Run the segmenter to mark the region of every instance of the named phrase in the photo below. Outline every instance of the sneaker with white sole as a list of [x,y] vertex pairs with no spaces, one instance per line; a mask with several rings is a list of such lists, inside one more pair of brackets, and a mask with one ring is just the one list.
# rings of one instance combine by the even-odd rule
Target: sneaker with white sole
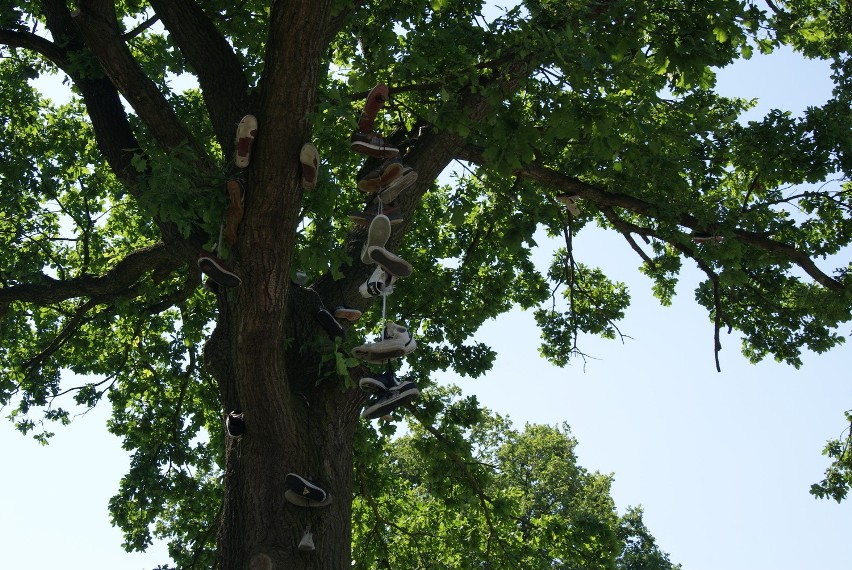
[[392,202],[398,197],[400,193],[413,185],[417,181],[418,175],[411,167],[404,166],[400,176],[396,178],[384,187],[378,194],[379,200],[384,204],[388,204]]
[[387,187],[400,177],[401,177],[405,167],[399,157],[394,157],[387,160],[381,165],[360,179],[357,184],[359,190],[365,193],[376,193]]
[[382,340],[373,343],[369,343],[353,348],[352,356],[369,363],[379,363],[404,356],[416,350],[416,343],[410,331],[405,327],[392,322],[388,321],[383,330]]
[[370,156],[378,158],[390,158],[399,155],[399,149],[391,146],[386,140],[374,133],[367,134],[356,131],[350,136],[350,146],[353,151]]
[[419,396],[419,390],[413,382],[403,382],[406,388],[395,391],[389,391],[373,399],[362,412],[362,417],[366,419],[376,419],[385,417],[391,412],[405,404],[414,400]]
[[359,292],[363,298],[381,297],[389,295],[394,291],[394,284],[396,277],[385,272],[381,267],[377,267],[369,278],[364,283],[359,286]]
[[317,507],[329,505],[332,497],[323,489],[311,481],[299,475],[292,473],[288,473],[285,477],[285,499],[298,506],[307,507]]
[[359,388],[365,392],[375,394],[383,394],[389,391],[407,391],[414,383],[406,380],[400,381],[396,378],[392,370],[381,373],[363,377],[359,381]]
[[240,277],[231,270],[224,261],[219,258],[215,255],[210,253],[202,252],[197,259],[197,263],[201,271],[213,281],[219,285],[228,288],[233,288],[238,286],[242,283]]

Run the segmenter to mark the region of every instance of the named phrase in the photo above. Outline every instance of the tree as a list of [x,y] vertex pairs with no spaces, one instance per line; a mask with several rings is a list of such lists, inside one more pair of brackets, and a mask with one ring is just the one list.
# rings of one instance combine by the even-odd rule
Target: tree
[[[770,355],[797,367],[803,347],[821,353],[844,341],[837,328],[851,319],[848,262],[840,258],[852,237],[848,176],[852,165],[849,40],[850,8],[842,2],[672,2],[529,0],[499,13],[467,0],[372,2],[281,0],[272,3],[167,0],[4,3],[0,18],[2,105],[0,328],[0,398],[20,430],[47,439],[44,420],[69,421],[64,395],[85,408],[107,397],[115,410],[108,429],[121,436],[134,461],[109,509],[131,548],[143,549],[155,533],[172,539],[172,555],[181,567],[338,568],[350,565],[354,484],[375,439],[358,415],[368,397],[352,385],[369,370],[348,354],[380,325],[382,308],[357,292],[373,268],[357,259],[366,234],[346,217],[366,202],[352,187],[377,164],[349,151],[349,137],[367,91],[379,81],[389,84],[391,99],[378,125],[419,179],[397,199],[403,218],[387,244],[416,268],[390,298],[390,313],[414,330],[419,348],[405,360],[425,397],[400,411],[436,439],[442,400],[426,391],[430,372],[451,368],[469,376],[487,372],[494,353],[473,339],[479,324],[516,304],[537,310],[544,357],[560,365],[584,356],[578,343],[583,333],[614,337],[630,294],[600,271],[574,261],[571,238],[590,223],[620,232],[667,305],[682,262],[694,263],[706,276],[695,295],[712,320],[718,348],[723,328],[744,333],[743,353],[755,361]],[[832,62],[835,97],[798,120],[779,110],[743,127],[736,118],[749,103],[713,93],[714,69],[782,44]],[[202,286],[196,255],[217,241],[233,164],[235,126],[248,113],[258,117],[259,129],[246,176],[245,213],[228,260],[242,279],[241,287],[209,291]],[[281,482],[289,471],[315,476],[335,497],[326,509],[299,509],[284,501]],[[331,340],[316,319],[317,307],[340,304],[366,312],[342,340]],[[310,140],[323,152],[318,189],[306,193],[300,184],[299,148]],[[566,241],[546,274],[537,271],[529,257],[539,228]],[[32,80],[59,72],[74,92],[69,102],[54,103],[41,96]],[[222,414],[238,408],[246,414],[246,437],[226,439]],[[309,524],[324,546],[308,558],[293,547]],[[454,184],[439,184],[438,177],[456,160],[465,168]],[[60,384],[64,369],[90,378],[82,387]],[[197,88],[174,89],[177,76],[195,78]],[[475,470],[483,498],[489,474]],[[298,271],[307,274],[309,288],[293,283]],[[561,205],[573,196],[579,211]]]

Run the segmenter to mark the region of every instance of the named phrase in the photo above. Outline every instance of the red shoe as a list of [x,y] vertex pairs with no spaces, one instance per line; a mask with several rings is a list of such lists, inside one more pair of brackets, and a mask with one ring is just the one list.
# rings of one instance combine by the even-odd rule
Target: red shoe
[[362,133],[369,134],[373,129],[374,123],[378,112],[388,99],[388,89],[386,85],[382,84],[377,84],[370,92],[367,96],[364,109],[359,119],[358,125],[359,129]]

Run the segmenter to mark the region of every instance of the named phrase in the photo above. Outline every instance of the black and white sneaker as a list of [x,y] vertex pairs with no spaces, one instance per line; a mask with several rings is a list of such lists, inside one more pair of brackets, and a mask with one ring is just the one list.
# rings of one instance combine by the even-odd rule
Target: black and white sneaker
[[285,477],[285,499],[298,506],[305,507],[318,507],[325,506],[331,503],[331,496],[326,491],[310,481],[297,474],[289,473]]
[[240,277],[230,269],[224,261],[212,253],[200,252],[197,263],[201,271],[217,284],[223,287],[230,288],[238,287],[241,283]]
[[239,411],[231,411],[226,418],[226,428],[229,436],[238,439],[245,433],[245,429],[244,414]]
[[396,277],[387,273],[381,267],[377,267],[369,279],[359,286],[359,292],[363,298],[367,298],[390,295],[394,289],[394,284]]
[[404,381],[399,384],[398,389],[390,390],[374,398],[362,412],[362,417],[370,420],[384,417],[394,410],[405,404],[414,400],[419,396],[419,390],[413,382],[409,381]]

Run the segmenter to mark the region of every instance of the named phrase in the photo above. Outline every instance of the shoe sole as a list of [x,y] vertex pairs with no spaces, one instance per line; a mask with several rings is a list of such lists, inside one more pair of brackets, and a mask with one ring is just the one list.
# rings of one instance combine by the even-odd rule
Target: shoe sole
[[337,308],[334,313],[335,318],[349,320],[347,321],[353,322],[357,321],[361,316],[362,312],[356,309],[344,308]]
[[287,490],[291,492],[301,501],[310,501],[316,503],[320,503],[324,501],[329,497],[328,493],[316,485],[296,474],[292,473],[288,473],[285,477],[284,484]]
[[366,249],[367,257],[380,266],[387,272],[395,276],[402,278],[410,276],[413,270],[412,266],[407,262],[398,256],[388,251],[383,247],[370,247]]
[[389,184],[383,191],[379,192],[378,196],[382,203],[385,204],[392,202],[398,197],[400,193],[413,185],[417,181],[418,175],[414,170],[409,170]]
[[241,283],[241,279],[235,274],[220,265],[213,259],[209,257],[200,257],[197,263],[202,272],[218,284],[224,287],[231,288],[238,287]]
[[256,118],[250,114],[242,118],[238,126],[237,132],[235,156],[235,164],[241,168],[245,168],[249,165],[252,145],[257,135],[257,131],[258,127]]
[[375,145],[362,141],[352,141],[351,146],[352,150],[355,152],[377,158],[391,158],[399,155],[399,150],[392,147]]
[[285,490],[284,496],[287,501],[295,505],[300,507],[313,508],[324,507],[332,503],[332,496],[328,493],[323,501],[316,501],[304,498],[296,492],[289,490]]
[[388,390],[384,383],[379,380],[372,378],[368,377],[364,377],[359,380],[359,388],[363,391],[367,393],[374,394],[386,392]]
[[369,264],[375,263],[370,258],[368,254],[369,248],[374,247],[379,247],[384,248],[391,234],[391,224],[389,218],[383,214],[379,214],[372,219],[368,228],[368,236],[362,249],[361,256],[362,263]]
[[392,411],[418,398],[420,393],[418,389],[415,387],[410,390],[405,392],[396,397],[389,398],[385,401],[381,400],[372,405],[365,408],[361,416],[366,419],[377,419],[387,415]]
[[315,146],[310,143],[306,143],[300,151],[300,161],[302,165],[302,185],[305,190],[313,190],[316,186],[318,171],[318,152]]
[[399,358],[407,355],[413,352],[416,348],[416,343],[412,339],[403,346],[388,347],[376,346],[378,343],[370,345],[362,345],[353,349],[351,353],[355,357],[369,363],[381,363],[385,361]]
[[390,164],[376,176],[362,179],[357,184],[360,191],[367,193],[376,193],[387,187],[399,178],[402,174],[404,167],[400,162],[394,162]]

